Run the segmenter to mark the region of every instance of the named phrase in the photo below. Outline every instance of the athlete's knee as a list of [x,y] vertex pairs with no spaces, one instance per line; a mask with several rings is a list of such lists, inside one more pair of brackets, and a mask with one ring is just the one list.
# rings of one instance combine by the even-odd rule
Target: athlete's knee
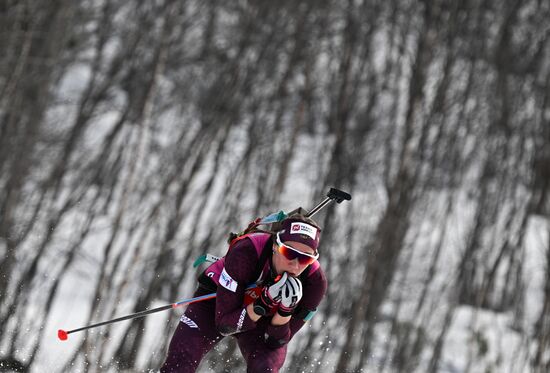
[[211,345],[208,341],[202,334],[198,332],[196,325],[190,326],[190,321],[184,316],[178,326],[172,338],[164,364],[161,369],[161,373],[175,372],[182,373],[195,372],[202,358],[206,353]]

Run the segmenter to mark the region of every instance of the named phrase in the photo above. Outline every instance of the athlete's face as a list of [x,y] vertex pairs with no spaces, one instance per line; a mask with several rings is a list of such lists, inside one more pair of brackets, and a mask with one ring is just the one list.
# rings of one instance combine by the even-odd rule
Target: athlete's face
[[[301,264],[297,258],[290,260],[285,257],[279,250],[279,246],[274,242],[273,249],[273,264],[277,273],[281,274],[285,272],[294,277],[298,276],[307,268],[308,264]],[[313,249],[303,243],[291,241],[286,241],[284,243],[299,251],[307,254],[314,255],[315,253]]]

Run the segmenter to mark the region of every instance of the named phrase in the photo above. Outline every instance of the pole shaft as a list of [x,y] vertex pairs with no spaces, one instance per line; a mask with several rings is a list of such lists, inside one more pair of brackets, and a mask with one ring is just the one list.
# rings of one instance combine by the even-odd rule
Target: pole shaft
[[133,319],[145,316],[145,315],[153,313],[158,312],[172,308],[174,306],[171,304],[156,308],[142,311],[132,314],[114,319],[102,322],[71,330],[66,332],[68,334],[84,330],[101,326],[113,323],[130,319]]

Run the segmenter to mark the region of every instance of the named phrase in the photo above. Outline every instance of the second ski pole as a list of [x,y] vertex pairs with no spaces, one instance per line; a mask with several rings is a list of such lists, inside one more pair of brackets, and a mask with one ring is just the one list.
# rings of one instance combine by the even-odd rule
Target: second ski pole
[[150,314],[174,308],[184,305],[194,303],[211,299],[216,297],[216,293],[212,293],[204,295],[187,299],[170,304],[147,310],[142,311],[117,318],[97,323],[74,329],[67,331],[63,329],[58,329],[58,338],[63,341],[68,339],[68,335],[77,332],[93,328],[110,324],[121,321],[139,318]]

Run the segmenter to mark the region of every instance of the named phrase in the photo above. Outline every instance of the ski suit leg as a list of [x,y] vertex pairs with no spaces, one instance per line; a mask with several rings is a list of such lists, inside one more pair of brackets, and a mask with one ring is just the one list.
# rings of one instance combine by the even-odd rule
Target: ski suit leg
[[265,340],[265,328],[260,327],[249,331],[241,333],[236,336],[240,350],[247,364],[247,373],[277,373],[283,365],[286,357],[287,351],[286,345],[278,348],[271,348],[266,345]]
[[215,305],[215,300],[191,304],[181,318],[177,328],[171,340],[166,359],[160,370],[161,373],[190,373],[195,372],[205,354],[213,348],[223,337],[217,332],[214,319]]

